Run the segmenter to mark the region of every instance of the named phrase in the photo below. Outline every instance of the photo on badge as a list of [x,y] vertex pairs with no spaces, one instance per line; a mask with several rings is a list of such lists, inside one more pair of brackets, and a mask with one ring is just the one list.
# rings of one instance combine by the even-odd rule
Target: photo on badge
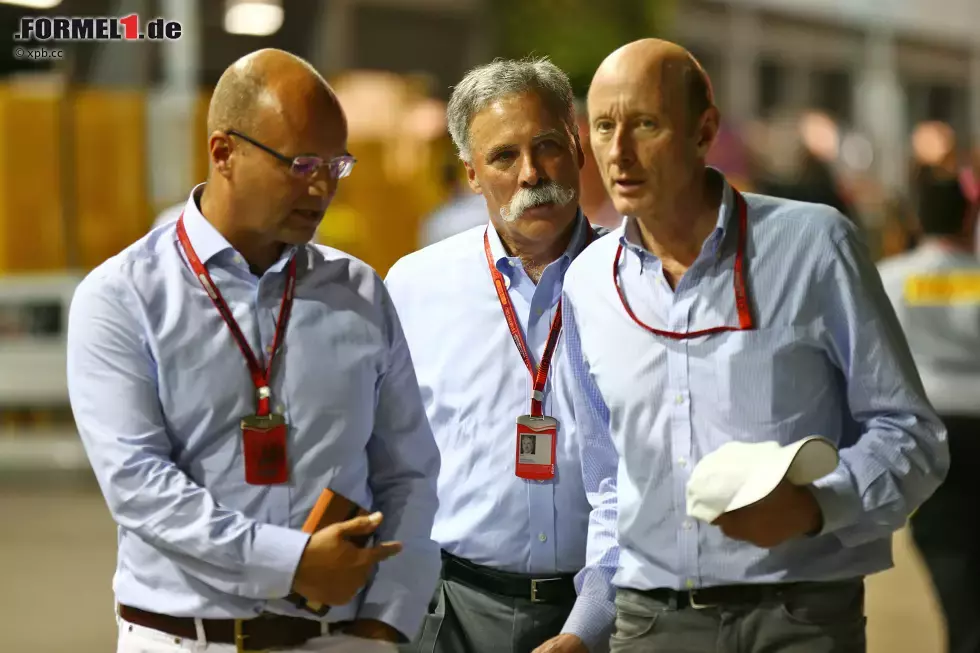
[[551,456],[551,434],[545,433],[546,434],[523,433],[521,436],[521,450],[519,458],[519,463],[525,464],[542,465],[551,465],[552,461]]
[[533,456],[535,452],[536,437],[532,434],[523,434],[521,437],[521,453],[523,457],[528,455]]

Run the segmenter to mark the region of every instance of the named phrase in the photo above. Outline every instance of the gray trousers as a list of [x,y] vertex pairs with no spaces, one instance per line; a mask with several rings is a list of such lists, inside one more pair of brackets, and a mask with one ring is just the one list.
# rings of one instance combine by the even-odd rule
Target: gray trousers
[[676,608],[634,590],[618,589],[616,597],[617,616],[609,653],[865,653],[866,647],[863,579],[845,582],[801,584],[790,589],[778,599],[761,603],[696,609],[691,607]]
[[414,642],[401,648],[406,653],[529,653],[545,641],[559,634],[573,606],[572,600],[566,605],[534,604],[528,599],[501,597],[452,580],[441,580],[429,607],[429,612]]

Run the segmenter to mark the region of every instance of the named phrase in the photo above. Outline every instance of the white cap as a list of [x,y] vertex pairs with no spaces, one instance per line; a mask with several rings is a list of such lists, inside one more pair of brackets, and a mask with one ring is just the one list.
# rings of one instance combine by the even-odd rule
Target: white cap
[[833,443],[821,436],[809,436],[784,447],[774,441],[751,443],[731,441],[705,456],[695,467],[687,484],[687,511],[690,516],[710,523],[723,514],[752,504],[768,496],[785,477],[793,485],[806,485],[832,472],[839,463],[838,451]]

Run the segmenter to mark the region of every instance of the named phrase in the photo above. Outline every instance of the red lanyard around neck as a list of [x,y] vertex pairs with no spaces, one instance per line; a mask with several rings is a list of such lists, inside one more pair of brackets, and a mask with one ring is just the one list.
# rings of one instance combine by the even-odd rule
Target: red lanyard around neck
[[754,322],[749,307],[745,279],[744,260],[747,226],[747,204],[739,192],[733,190],[738,214],[738,233],[734,267],[734,287],[736,307],[739,320],[739,326],[721,326],[685,333],[668,331],[654,328],[641,321],[632,310],[627,299],[619,277],[619,265],[623,249],[622,242],[618,246],[613,264],[613,281],[624,309],[633,321],[642,328],[655,335],[676,340],[682,340],[731,331],[753,330]]
[[290,316],[297,274],[297,265],[295,255],[289,262],[287,276],[272,346],[265,370],[261,367],[225,300],[192,246],[184,225],[182,213],[176,227],[178,239],[199,282],[212,301],[231,332],[244,357],[257,394],[257,416],[266,416],[270,415],[270,382],[273,363],[281,345]]
[[[487,230],[484,235],[484,248],[489,268],[498,298],[512,337],[526,367],[534,380],[531,405],[531,415],[537,417],[543,416],[544,392],[552,360],[562,328],[561,300],[559,300],[540,363],[535,367],[523,337],[513,304],[509,296],[504,276],[495,266],[491,249]],[[595,234],[591,226],[587,225],[586,247],[593,241]]]

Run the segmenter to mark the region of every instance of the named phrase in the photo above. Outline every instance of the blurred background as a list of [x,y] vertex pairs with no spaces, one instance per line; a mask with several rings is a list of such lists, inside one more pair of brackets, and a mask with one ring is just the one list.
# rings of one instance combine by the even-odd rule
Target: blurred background
[[[116,535],[74,431],[65,386],[64,328],[67,306],[79,277],[147,232],[155,220],[165,221],[207,172],[205,117],[211,89],[226,66],[250,50],[279,47],[307,58],[334,84],[350,119],[350,150],[360,161],[327,214],[318,238],[368,261],[383,275],[399,257],[427,243],[487,219],[481,198],[468,196],[445,127],[445,103],[453,85],[468,68],[499,56],[547,55],[568,73],[583,98],[595,67],[609,51],[632,39],[655,35],[681,42],[699,58],[712,78],[725,126],[710,158],[740,188],[835,205],[861,227],[876,258],[907,250],[917,239],[914,182],[923,166],[939,167],[960,176],[964,188],[975,194],[980,131],[980,1],[972,0],[312,0],[0,0],[0,31],[11,45],[0,53],[0,614],[5,650],[90,652],[114,651],[111,583]],[[919,561],[903,532],[896,539],[896,568],[869,581],[869,626],[872,652],[940,652],[943,626]],[[22,16],[123,16],[135,13],[145,22],[157,16],[180,22],[183,36],[175,42],[63,42],[64,57],[42,62],[16,58],[13,38]],[[588,214],[609,225],[618,222],[590,160],[583,178],[583,203]]]

